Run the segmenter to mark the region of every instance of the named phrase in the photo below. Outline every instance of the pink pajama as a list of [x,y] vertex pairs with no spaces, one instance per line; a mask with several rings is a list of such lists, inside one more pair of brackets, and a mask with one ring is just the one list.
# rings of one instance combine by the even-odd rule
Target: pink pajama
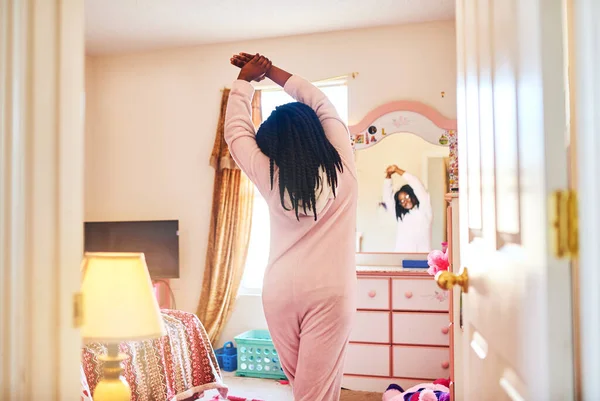
[[[251,116],[251,101],[254,90],[251,84],[244,81],[235,81],[230,94],[225,125],[225,138],[237,163],[253,182],[269,204],[271,233],[271,251],[264,281],[263,302],[268,325],[283,368],[293,387],[295,401],[339,401],[345,353],[355,313],[356,280],[355,261],[355,244],[357,185],[354,158],[347,128],[326,96],[309,82],[297,76],[292,76],[283,89],[295,99],[312,107],[319,117],[328,139],[338,151],[343,161],[344,171],[338,175],[337,197],[327,204],[316,222],[312,215],[296,218],[294,212],[286,211],[281,206],[277,185],[271,192],[270,183],[269,160],[257,146]],[[265,224],[257,221],[252,224]]]

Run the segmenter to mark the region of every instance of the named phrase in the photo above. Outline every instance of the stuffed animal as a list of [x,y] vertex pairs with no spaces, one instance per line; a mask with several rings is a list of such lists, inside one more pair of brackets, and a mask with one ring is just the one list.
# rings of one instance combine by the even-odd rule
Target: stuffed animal
[[414,386],[405,391],[399,386],[395,384],[390,385],[387,390],[383,395],[382,401],[449,401],[450,397],[449,390],[450,380],[444,379],[439,379],[431,383],[425,383]]

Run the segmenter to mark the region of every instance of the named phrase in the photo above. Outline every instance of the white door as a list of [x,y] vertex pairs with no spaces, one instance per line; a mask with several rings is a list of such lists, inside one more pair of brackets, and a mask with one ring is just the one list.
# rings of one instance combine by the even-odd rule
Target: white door
[[600,125],[600,71],[598,67],[600,63],[600,2],[596,0],[570,0],[574,33],[573,48],[573,64],[575,93],[573,106],[576,110],[576,124],[571,124],[576,128],[577,144],[577,176],[576,184],[580,190],[579,214],[586,217],[580,220],[579,231],[585,234],[580,237],[579,272],[580,281],[577,283],[580,309],[580,319],[579,336],[581,353],[580,378],[582,400],[594,400],[600,397],[600,320],[598,316],[600,305],[600,271],[598,267],[600,258],[600,210],[597,203],[600,198],[600,157],[600,143],[598,133]]
[[563,21],[562,2],[557,0],[457,0],[458,102],[460,173],[461,265],[468,268],[469,282],[468,293],[463,295],[463,384],[465,401],[499,400],[565,401],[573,399],[570,277],[568,260],[555,258],[550,220],[550,195],[556,190],[568,189],[567,164],[565,144],[566,123],[562,25]]

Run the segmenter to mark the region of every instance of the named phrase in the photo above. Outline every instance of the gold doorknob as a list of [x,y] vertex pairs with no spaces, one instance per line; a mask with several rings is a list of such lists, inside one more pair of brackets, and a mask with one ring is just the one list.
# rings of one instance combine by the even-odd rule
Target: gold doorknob
[[460,274],[456,274],[448,271],[441,271],[436,274],[435,279],[438,285],[441,289],[448,290],[452,289],[456,285],[460,286],[463,292],[467,294],[469,283],[468,270],[465,266],[460,270]]

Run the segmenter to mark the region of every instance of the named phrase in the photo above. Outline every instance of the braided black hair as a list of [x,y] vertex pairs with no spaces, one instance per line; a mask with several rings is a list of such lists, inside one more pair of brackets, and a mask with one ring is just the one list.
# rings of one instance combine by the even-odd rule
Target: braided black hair
[[[295,102],[277,107],[259,128],[256,137],[257,144],[263,153],[270,158],[270,168],[271,190],[274,186],[274,166],[279,168],[279,188],[281,204],[285,210],[293,210],[299,221],[299,208],[303,208],[304,214],[313,211],[315,221],[317,220],[316,201],[315,193],[326,184],[321,179],[321,167],[325,173],[329,185],[333,190],[334,197],[338,181],[337,171],[343,172],[342,161],[337,151],[328,140],[320,121],[314,110],[303,103]],[[285,205],[286,190],[291,201],[291,209]]]
[[399,197],[400,193],[406,193],[410,198],[414,208],[419,208],[420,202],[414,192],[413,188],[409,185],[405,185],[400,188],[400,190],[396,192],[394,196],[396,213],[397,220],[401,220],[402,221],[405,215],[411,211],[403,207],[400,201]]

